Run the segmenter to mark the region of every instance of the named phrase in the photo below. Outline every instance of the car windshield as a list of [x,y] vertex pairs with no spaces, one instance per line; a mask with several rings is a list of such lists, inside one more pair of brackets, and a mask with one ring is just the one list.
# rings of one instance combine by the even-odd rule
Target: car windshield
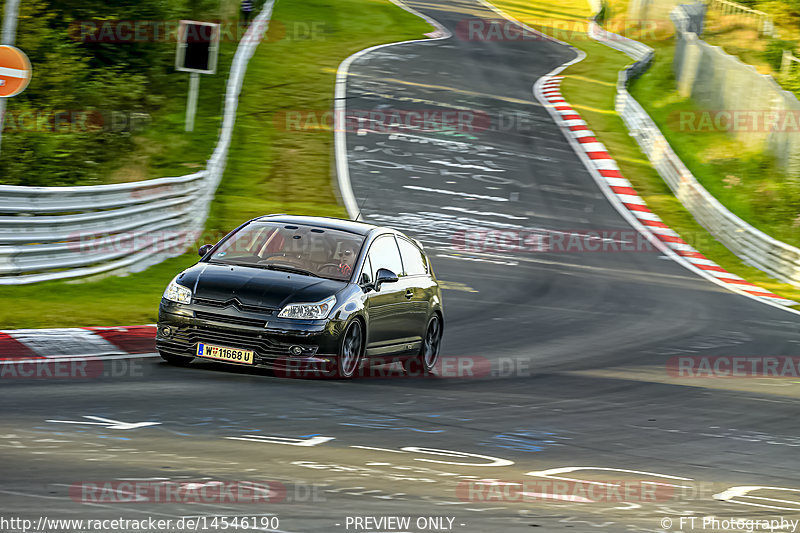
[[363,236],[336,230],[303,225],[262,222],[254,222],[242,228],[227,239],[211,257],[210,262],[254,267],[345,281],[350,279],[355,262],[364,240]]

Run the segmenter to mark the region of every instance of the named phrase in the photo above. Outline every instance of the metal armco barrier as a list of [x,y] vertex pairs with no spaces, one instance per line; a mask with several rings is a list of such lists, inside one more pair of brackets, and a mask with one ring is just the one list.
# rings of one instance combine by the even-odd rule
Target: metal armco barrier
[[771,16],[765,12],[753,9],[748,6],[728,0],[705,0],[708,7],[717,11],[724,15],[731,15],[740,18],[745,18],[754,20],[757,24],[762,35],[767,35],[771,37],[777,37],[778,35],[773,21]]
[[205,170],[188,175],[121,184],[78,187],[40,187],[0,186],[0,285],[19,285],[51,280],[72,278],[106,272],[124,273],[138,271],[185,252],[202,231],[213,197],[224,171],[246,67],[268,26],[275,0],[268,0],[237,47],[230,71],[224,99],[224,112],[218,141]]
[[[729,211],[702,186],[677,156],[657,126],[642,107],[630,94],[627,89],[628,83],[646,71],[653,57],[653,50],[643,44],[606,31],[593,22],[590,26],[590,36],[600,42],[624,53],[636,61],[619,73],[615,107],[628,129],[652,164],[679,200],[699,223],[724,245],[746,263],[759,269],[777,279],[795,286],[800,286],[800,249],[777,240],[758,230]],[[679,19],[682,14],[678,11],[675,15]]]

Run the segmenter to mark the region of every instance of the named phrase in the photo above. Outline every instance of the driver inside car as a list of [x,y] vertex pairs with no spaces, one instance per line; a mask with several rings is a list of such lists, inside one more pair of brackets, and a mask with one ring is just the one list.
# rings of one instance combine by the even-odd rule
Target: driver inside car
[[339,263],[339,271],[344,275],[348,276],[352,274],[353,267],[355,262],[355,254],[352,248],[347,247],[343,251],[340,258]]

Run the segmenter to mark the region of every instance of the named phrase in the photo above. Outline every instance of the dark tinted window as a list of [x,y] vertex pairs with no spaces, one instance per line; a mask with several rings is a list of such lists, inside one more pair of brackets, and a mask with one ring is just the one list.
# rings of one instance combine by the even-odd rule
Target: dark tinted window
[[289,268],[300,269],[325,278],[340,280],[348,280],[364,240],[363,236],[341,231],[310,226],[263,222],[253,222],[240,229],[228,238],[210,258],[211,262],[268,268]]
[[374,273],[369,255],[364,262],[364,266],[362,272],[362,283],[371,283],[374,279]]
[[426,262],[423,255],[416,245],[402,238],[398,238],[398,242],[401,253],[406,275],[422,275],[427,274]]
[[373,270],[372,275],[373,280],[378,269],[385,268],[390,270],[397,275],[401,274],[403,270],[399,251],[393,236],[384,236],[378,238],[371,246],[369,254]]

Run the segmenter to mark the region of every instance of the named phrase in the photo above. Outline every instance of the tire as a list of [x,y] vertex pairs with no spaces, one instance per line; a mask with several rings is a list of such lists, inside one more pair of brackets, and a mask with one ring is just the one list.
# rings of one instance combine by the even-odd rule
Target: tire
[[438,361],[443,331],[442,320],[438,314],[434,314],[429,320],[419,353],[418,355],[404,361],[403,365],[407,373],[413,375],[423,375],[431,373],[433,369]]
[[186,366],[194,360],[194,357],[189,357],[159,352],[162,359],[168,363],[175,366]]
[[333,377],[341,379],[351,379],[357,372],[361,365],[363,356],[364,338],[363,328],[359,320],[353,320],[348,326],[342,338],[338,355],[336,359],[336,364],[333,373]]

